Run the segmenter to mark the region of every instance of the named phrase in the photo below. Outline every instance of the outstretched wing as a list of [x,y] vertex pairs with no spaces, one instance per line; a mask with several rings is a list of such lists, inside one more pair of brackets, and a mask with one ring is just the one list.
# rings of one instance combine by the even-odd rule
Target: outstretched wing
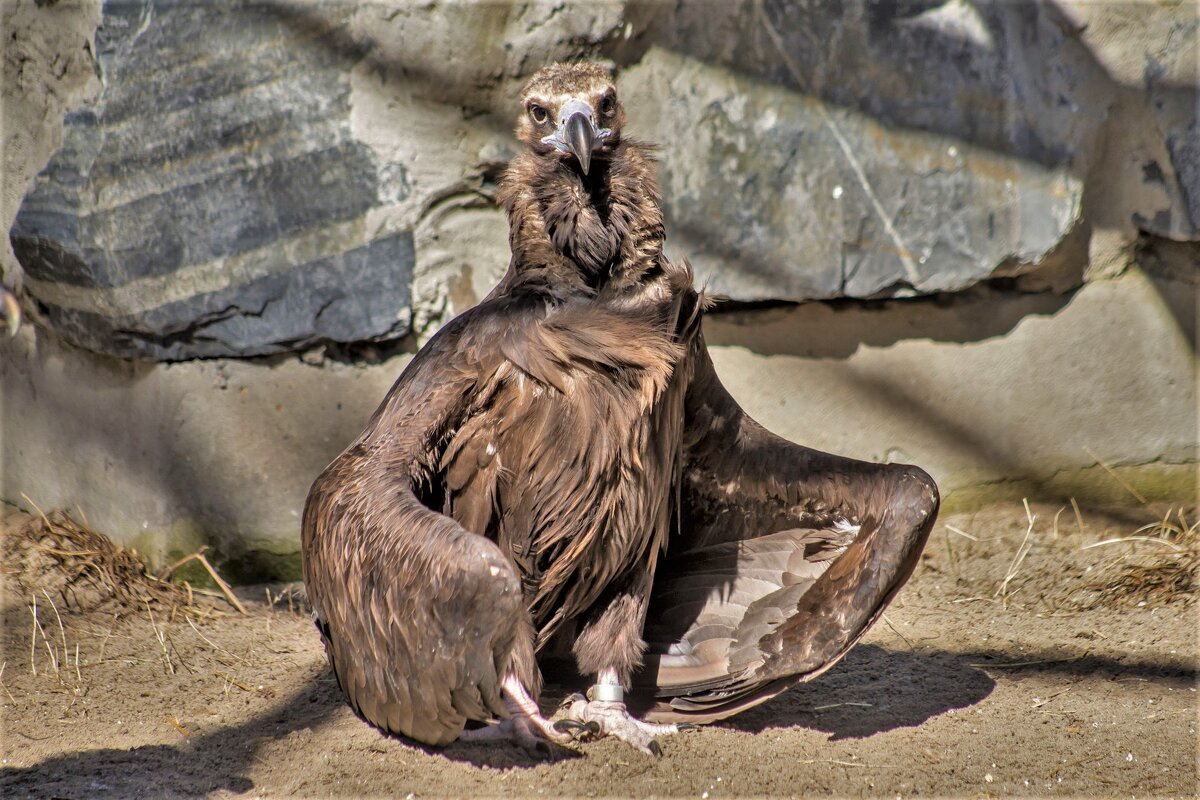
[[796,445],[768,432],[746,414],[719,382],[702,340],[692,352],[695,365],[686,405],[685,454],[679,529],[671,539],[654,586],[646,632],[649,651],[638,683],[653,691],[654,699],[642,697],[651,719],[707,722],[737,713],[833,666],[868,630],[912,572],[936,516],[938,500],[936,485],[921,469],[905,465],[880,465],[838,457]]
[[362,435],[318,477],[309,494],[303,518],[302,540],[305,582],[337,679],[353,707],[373,725],[437,746],[455,740],[468,719],[483,720],[507,714],[500,697],[500,682],[519,632],[530,627],[517,575],[497,546],[433,509],[441,504],[436,473],[439,447],[462,414],[476,381],[486,347],[476,347],[479,312],[462,316],[427,344],[400,377]]

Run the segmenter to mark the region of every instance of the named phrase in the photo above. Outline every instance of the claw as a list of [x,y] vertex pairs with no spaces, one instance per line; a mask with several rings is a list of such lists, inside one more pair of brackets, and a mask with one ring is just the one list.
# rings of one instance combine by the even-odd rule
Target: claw
[[599,725],[594,722],[589,722],[585,723],[578,720],[568,718],[566,719],[561,719],[553,723],[553,728],[560,732],[569,732],[573,734],[584,731],[594,734],[599,734]]
[[613,736],[654,757],[661,757],[662,749],[655,736],[675,734],[683,726],[647,723],[630,716],[624,703],[608,701],[589,701],[579,697],[565,710],[567,717],[559,722],[570,722],[587,725],[593,737]]
[[[503,682],[506,703],[511,716],[498,723],[460,733],[457,741],[469,743],[504,741],[511,742],[538,756],[549,757],[554,753],[554,746],[574,742],[574,736],[562,726],[562,721],[553,724],[542,716],[535,701],[515,676],[509,674]],[[578,722],[579,727],[587,727],[584,723]]]

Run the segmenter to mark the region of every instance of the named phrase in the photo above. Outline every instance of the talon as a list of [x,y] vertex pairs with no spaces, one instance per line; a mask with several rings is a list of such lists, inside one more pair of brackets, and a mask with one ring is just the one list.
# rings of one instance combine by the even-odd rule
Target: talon
[[582,729],[588,730],[588,738],[614,737],[623,741],[642,752],[655,757],[662,757],[662,748],[655,736],[670,735],[692,726],[688,725],[683,726],[648,723],[637,719],[629,714],[624,703],[608,701],[589,701],[581,699],[573,700],[566,712],[568,720],[584,724],[577,734],[577,739],[584,739]]
[[569,732],[573,733],[579,731],[588,729],[589,725],[574,719],[561,719],[553,723],[553,727],[556,731],[563,732]]
[[676,723],[676,731],[681,732],[699,730],[699,725],[692,723]]

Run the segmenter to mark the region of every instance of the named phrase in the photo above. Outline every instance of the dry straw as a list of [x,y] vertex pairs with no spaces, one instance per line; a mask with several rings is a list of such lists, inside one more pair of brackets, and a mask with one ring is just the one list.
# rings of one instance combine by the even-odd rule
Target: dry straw
[[1106,539],[1085,546],[1080,549],[1111,548],[1119,550],[1118,554],[1104,565],[1091,580],[1070,589],[1062,599],[1064,605],[1081,611],[1103,607],[1160,606],[1177,602],[1194,603],[1200,569],[1200,521],[1191,522],[1185,508],[1169,508],[1163,518],[1138,528],[1127,536]]
[[[201,616],[217,614],[214,608],[196,605],[190,587],[160,579],[152,574],[136,551],[120,547],[107,537],[76,521],[67,512],[55,511],[46,514],[39,510],[38,515],[19,528],[9,539],[6,556],[21,567],[15,572],[23,594],[36,596],[41,591],[49,601],[51,592],[57,591],[65,608],[80,611],[107,609],[121,616],[137,614],[148,606],[170,613],[179,608]],[[51,601],[54,612],[58,612],[57,606]]]

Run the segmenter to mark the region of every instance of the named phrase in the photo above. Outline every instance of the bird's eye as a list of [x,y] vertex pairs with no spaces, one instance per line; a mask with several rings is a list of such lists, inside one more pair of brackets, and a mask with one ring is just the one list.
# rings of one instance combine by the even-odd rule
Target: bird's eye
[[529,113],[534,122],[540,125],[545,123],[548,119],[548,113],[546,109],[538,105],[534,104],[529,107]]
[[605,95],[600,104],[600,110],[602,114],[607,115],[613,113],[616,103],[614,95],[610,93]]

